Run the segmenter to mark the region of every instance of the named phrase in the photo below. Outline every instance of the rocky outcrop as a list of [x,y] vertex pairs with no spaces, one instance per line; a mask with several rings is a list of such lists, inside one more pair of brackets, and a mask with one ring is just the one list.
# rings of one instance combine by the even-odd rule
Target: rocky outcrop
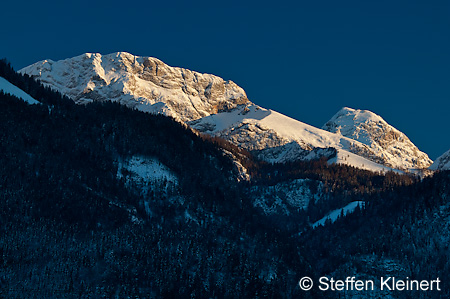
[[232,81],[226,81],[219,77],[208,74],[203,74],[182,68],[172,67],[155,58],[136,56],[123,52],[106,55],[88,53],[72,58],[59,61],[43,60],[19,71],[39,79],[44,84],[70,97],[78,103],[86,103],[92,101],[115,101],[140,110],[155,113],[162,113],[184,122],[193,120],[222,111],[229,111],[240,105],[248,102],[245,91]]
[[[387,123],[384,119],[374,113],[367,110],[360,110],[344,107],[329,120],[322,128],[323,129],[355,140],[368,146],[371,152],[378,158],[377,162],[393,168],[402,169],[418,168],[422,169],[427,168],[431,165],[432,161],[427,155],[419,150],[410,140],[406,135]],[[358,154],[357,150],[352,152]]]
[[[106,55],[88,53],[62,61],[43,60],[19,71],[39,79],[43,83],[82,104],[94,101],[114,101],[142,111],[167,115],[187,124],[195,129],[208,134],[224,138],[241,147],[255,153],[259,158],[271,162],[283,162],[301,159],[310,159],[333,155],[343,157],[352,153],[370,161],[389,167],[398,169],[427,168],[432,162],[425,153],[421,152],[405,135],[388,124],[379,116],[369,111],[344,108],[340,111],[321,129],[314,127],[271,110],[260,107],[249,101],[244,90],[234,83],[210,74],[203,74],[182,68],[172,67],[155,58],[136,56],[123,52]],[[353,165],[355,159],[343,160],[348,164]],[[359,164],[366,164],[357,159]]]

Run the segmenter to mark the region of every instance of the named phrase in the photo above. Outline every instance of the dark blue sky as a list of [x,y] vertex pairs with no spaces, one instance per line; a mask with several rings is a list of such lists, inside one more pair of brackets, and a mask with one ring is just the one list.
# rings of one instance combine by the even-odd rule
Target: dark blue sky
[[99,52],[103,54],[119,51],[125,51],[138,55],[157,57],[172,66],[179,66],[206,73],[211,73],[233,81],[244,88],[252,101],[264,107],[273,109],[307,123],[320,127],[343,106],[371,110],[408,135],[413,142],[433,159],[450,148],[449,128],[450,94],[450,1],[386,1],[382,0],[372,1],[251,1],[148,1],[92,1],[68,3],[64,1],[34,1],[30,3],[11,1],[2,4],[0,15],[0,57],[7,57],[17,70],[41,59],[57,60],[71,57],[87,52]]

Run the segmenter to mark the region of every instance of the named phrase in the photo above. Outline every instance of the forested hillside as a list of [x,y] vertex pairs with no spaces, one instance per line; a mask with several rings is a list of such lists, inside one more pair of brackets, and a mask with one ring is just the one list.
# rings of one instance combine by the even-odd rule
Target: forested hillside
[[[450,294],[446,281],[450,278],[449,256],[448,252],[450,208],[447,201],[450,187],[450,173],[441,172],[422,180],[413,176],[393,173],[375,173],[348,166],[330,165],[324,160],[272,164],[260,161],[251,154],[222,139],[207,137],[168,117],[139,112],[111,102],[95,102],[85,105],[78,105],[25,76],[16,74],[6,61],[0,61],[0,75],[43,104],[30,105],[11,95],[0,93],[0,282],[0,297],[11,298],[262,298],[337,298],[353,294],[324,293],[316,289],[306,292],[299,290],[298,281],[303,276],[319,277],[325,275],[343,278],[347,276],[378,277],[388,273],[418,279],[442,278],[444,291],[432,293],[395,292],[389,295],[395,298],[447,298]],[[123,164],[133,157],[155,161],[172,172],[178,183],[172,184],[163,178],[136,184]],[[333,211],[355,201],[363,201],[365,205],[346,216],[314,229],[310,225]],[[247,180],[239,180],[240,170],[235,163],[240,164],[249,176]],[[374,296],[384,297],[375,291]]]
[[[0,271],[1,295],[10,298],[48,298],[113,297],[130,298],[134,296],[155,297],[188,297],[191,293],[201,297],[223,295],[230,297],[247,294],[291,294],[296,291],[296,279],[293,270],[304,267],[301,257],[296,253],[295,263],[287,262],[292,258],[293,244],[264,224],[262,216],[246,201],[241,188],[237,184],[234,164],[218,146],[201,138],[189,129],[167,117],[150,115],[107,102],[78,106],[45,89],[42,98],[30,88],[25,90],[44,103],[47,92],[56,99],[51,105],[29,105],[14,96],[0,94],[0,161],[1,231],[0,238],[2,267]],[[179,187],[169,191],[159,183],[145,196],[117,176],[119,159],[136,155],[154,157],[173,171],[179,179]],[[280,280],[275,277],[289,269],[292,274]],[[151,214],[146,209],[146,202],[150,206]]]

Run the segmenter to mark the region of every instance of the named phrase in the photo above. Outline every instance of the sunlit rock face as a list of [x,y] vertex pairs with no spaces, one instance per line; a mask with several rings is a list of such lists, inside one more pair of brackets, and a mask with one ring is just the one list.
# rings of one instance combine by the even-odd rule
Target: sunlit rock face
[[224,80],[214,75],[204,74],[181,68],[169,66],[156,58],[135,56],[124,52],[103,55],[96,53],[87,53],[76,57],[58,61],[46,60],[38,62],[19,71],[39,79],[44,84],[70,97],[78,103],[85,103],[93,101],[115,101],[140,110],[155,113],[162,113],[184,122],[194,120],[217,112],[230,110],[241,104],[248,102],[245,91],[233,82]]
[[344,107],[329,120],[322,128],[330,132],[337,133],[360,142],[368,146],[373,154],[379,158],[379,163],[395,168],[400,169],[421,168],[421,169],[429,167],[432,162],[428,155],[420,151],[410,140],[406,135],[387,123],[383,118],[376,114],[367,110],[360,110]]
[[343,108],[320,129],[301,122],[272,110],[260,107],[249,101],[244,90],[234,83],[210,74],[203,74],[182,68],[169,66],[156,58],[136,56],[123,52],[108,54],[88,53],[76,57],[58,61],[44,60],[27,67],[19,71],[39,79],[44,84],[73,99],[76,103],[83,104],[95,101],[114,101],[142,111],[170,116],[203,133],[221,137],[243,148],[254,152],[258,158],[271,162],[284,162],[297,160],[316,159],[324,156],[336,163],[341,163],[371,170],[426,168],[433,162],[411,142],[406,135],[391,126],[379,116],[369,111]]

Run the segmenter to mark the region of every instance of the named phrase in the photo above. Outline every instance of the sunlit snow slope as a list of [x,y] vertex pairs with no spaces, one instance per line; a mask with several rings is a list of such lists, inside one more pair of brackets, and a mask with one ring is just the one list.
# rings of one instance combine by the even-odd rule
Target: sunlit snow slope
[[[386,171],[394,169],[404,169],[428,167],[431,162],[427,155],[419,151],[409,140],[405,135],[386,123],[383,123],[384,129],[399,137],[395,139],[388,134],[383,138],[383,134],[373,136],[368,134],[362,138],[356,138],[351,134],[346,135],[339,132],[330,132],[301,122],[274,111],[262,108],[256,105],[247,104],[231,111],[208,116],[188,123],[194,128],[203,132],[223,137],[249,150],[259,151],[259,156],[265,160],[272,162],[281,162],[299,159],[308,159],[318,155],[311,155],[309,151],[319,148],[336,148],[337,154],[330,161],[374,171]],[[350,124],[346,128],[350,130]]]
[[329,120],[323,127],[323,129],[358,141],[368,146],[377,158],[376,162],[396,168],[426,168],[430,166],[432,162],[427,155],[419,150],[410,140],[406,135],[387,123],[385,120],[376,114],[367,110],[360,110],[344,107]]
[[156,58],[135,56],[124,52],[118,52],[107,55],[89,53],[59,61],[46,60],[38,62],[20,71],[38,79],[44,84],[72,98],[78,103],[86,103],[92,101],[115,101],[143,111],[168,115],[204,133],[222,137],[245,149],[253,151],[260,158],[270,162],[282,162],[300,159],[312,159],[324,156],[336,162],[376,171],[385,171],[392,168],[405,170],[413,168],[427,168],[432,162],[427,155],[418,150],[405,135],[388,124],[380,117],[370,112],[345,108],[339,112],[321,129],[306,124],[274,111],[257,106],[248,100],[245,91],[236,84],[213,75],[200,73],[181,68],[168,66]]

